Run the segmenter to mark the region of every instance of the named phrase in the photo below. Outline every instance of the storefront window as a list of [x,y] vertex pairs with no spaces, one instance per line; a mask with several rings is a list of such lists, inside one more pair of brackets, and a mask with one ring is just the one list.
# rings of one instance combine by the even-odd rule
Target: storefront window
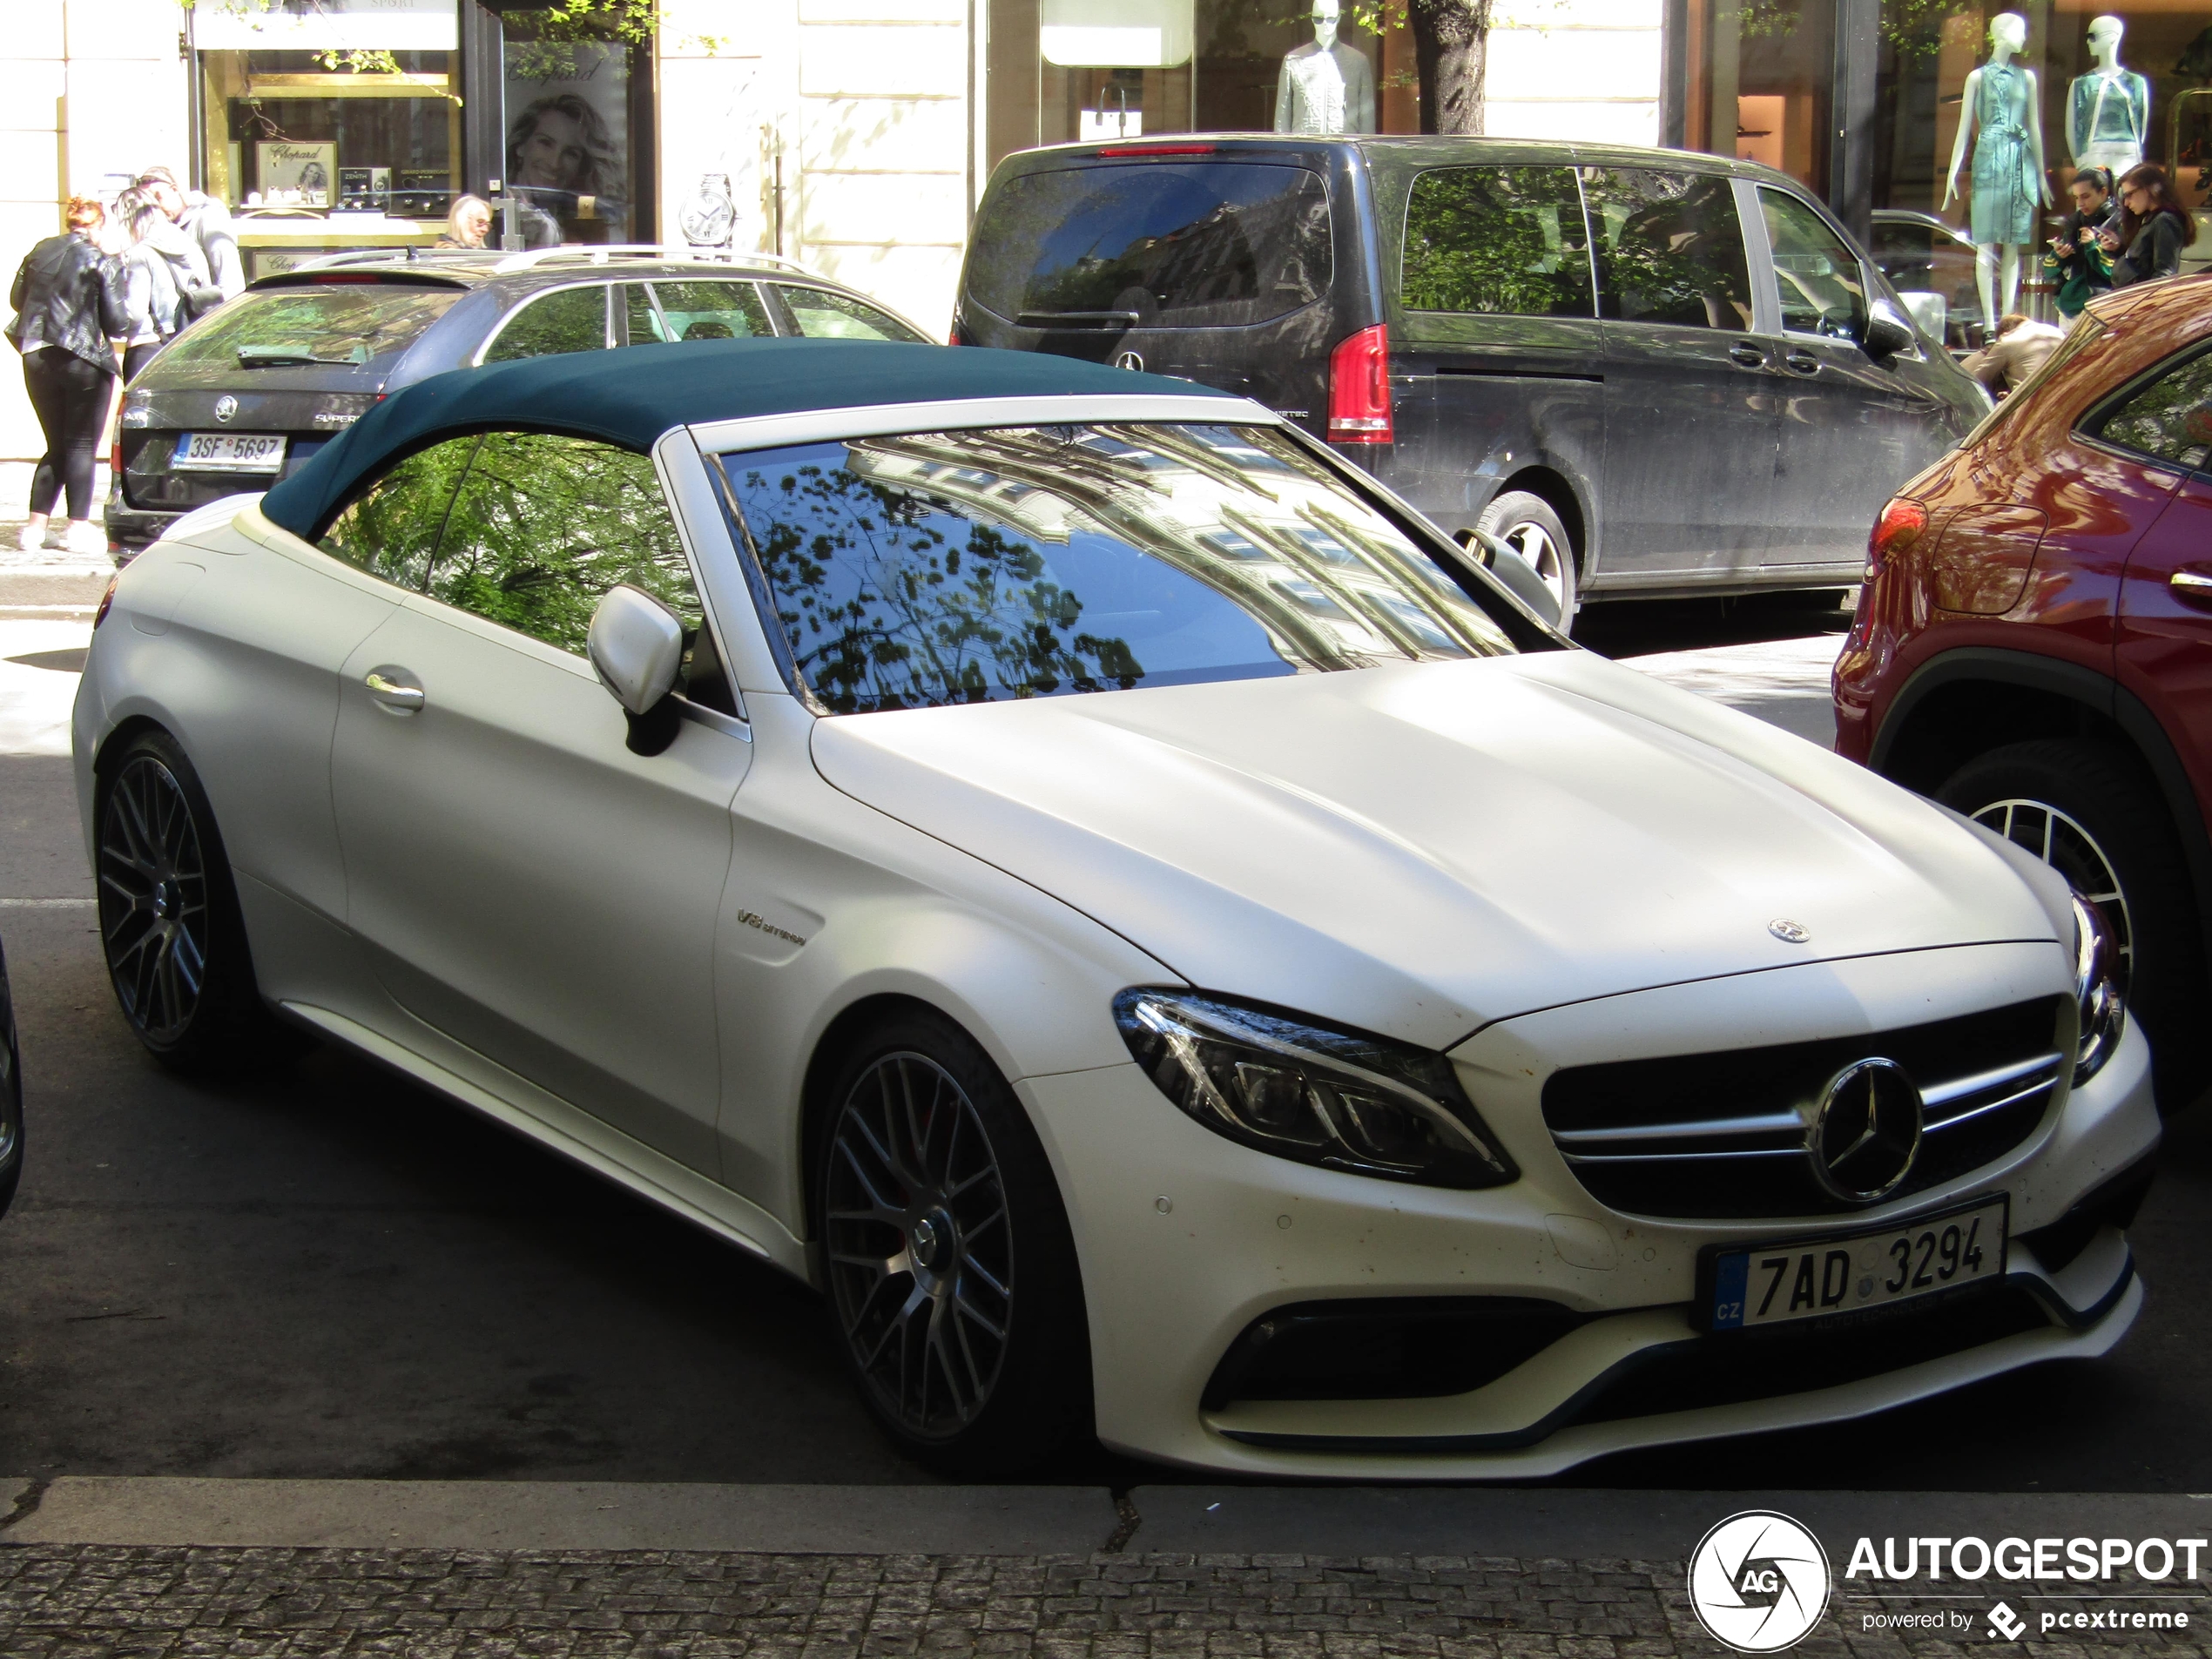
[[1030,145],[1198,132],[1418,132],[1421,127],[1412,37],[1399,7],[1335,0],[991,0],[990,159]]
[[1689,147],[1762,162],[1823,192],[1829,183],[1836,28],[1835,0],[1690,0],[1687,8],[1691,76],[1685,107],[1685,142]]

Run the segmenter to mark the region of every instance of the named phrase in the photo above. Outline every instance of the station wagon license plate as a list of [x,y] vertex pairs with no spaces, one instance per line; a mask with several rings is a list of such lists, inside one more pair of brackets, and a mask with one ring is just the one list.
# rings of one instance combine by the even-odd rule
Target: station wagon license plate
[[1710,1329],[1720,1331],[1777,1324],[1886,1305],[1974,1283],[2000,1279],[2005,1272],[2009,1199],[2000,1196],[1932,1216],[1857,1232],[1718,1251],[1713,1261]]
[[283,435],[185,432],[179,436],[172,461],[172,469],[273,473],[281,470],[287,441]]

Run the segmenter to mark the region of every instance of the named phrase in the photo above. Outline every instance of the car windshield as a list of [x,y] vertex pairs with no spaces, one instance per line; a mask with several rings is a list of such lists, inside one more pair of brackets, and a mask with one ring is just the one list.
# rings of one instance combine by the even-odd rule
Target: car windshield
[[1429,552],[1285,435],[1264,428],[1177,424],[1037,427],[872,437],[724,455],[720,462],[799,680],[827,712],[851,713],[1483,657],[1514,649],[1468,575],[1456,580]]
[[253,291],[239,296],[179,337],[163,358],[166,368],[247,368],[310,365],[360,366],[401,351],[463,295],[460,288],[377,284],[331,285]]

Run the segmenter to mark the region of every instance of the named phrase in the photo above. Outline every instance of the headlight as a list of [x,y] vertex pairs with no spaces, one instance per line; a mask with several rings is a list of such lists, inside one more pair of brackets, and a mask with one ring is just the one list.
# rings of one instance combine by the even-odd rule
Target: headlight
[[2074,988],[2080,1011],[2080,1040],[2073,1080],[2077,1088],[2097,1074],[2117,1049],[2125,1027],[2124,997],[2115,974],[2117,953],[2102,913],[2094,903],[2076,894],[2072,900],[2074,921]]
[[1172,1102],[1204,1125],[1244,1145],[1304,1163],[1425,1184],[1462,1189],[1502,1185],[1520,1173],[1480,1120],[1444,1055],[1369,1035],[1331,1029],[1199,995],[1131,988],[1115,998],[1116,1020],[1136,1062]]

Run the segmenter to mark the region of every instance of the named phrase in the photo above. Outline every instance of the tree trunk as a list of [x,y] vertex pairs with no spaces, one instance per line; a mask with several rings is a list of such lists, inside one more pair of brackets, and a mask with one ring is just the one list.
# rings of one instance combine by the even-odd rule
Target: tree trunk
[[1484,127],[1487,35],[1491,25],[1493,0],[1410,0],[1409,18],[1415,44],[1424,131],[1441,134],[1482,134]]

